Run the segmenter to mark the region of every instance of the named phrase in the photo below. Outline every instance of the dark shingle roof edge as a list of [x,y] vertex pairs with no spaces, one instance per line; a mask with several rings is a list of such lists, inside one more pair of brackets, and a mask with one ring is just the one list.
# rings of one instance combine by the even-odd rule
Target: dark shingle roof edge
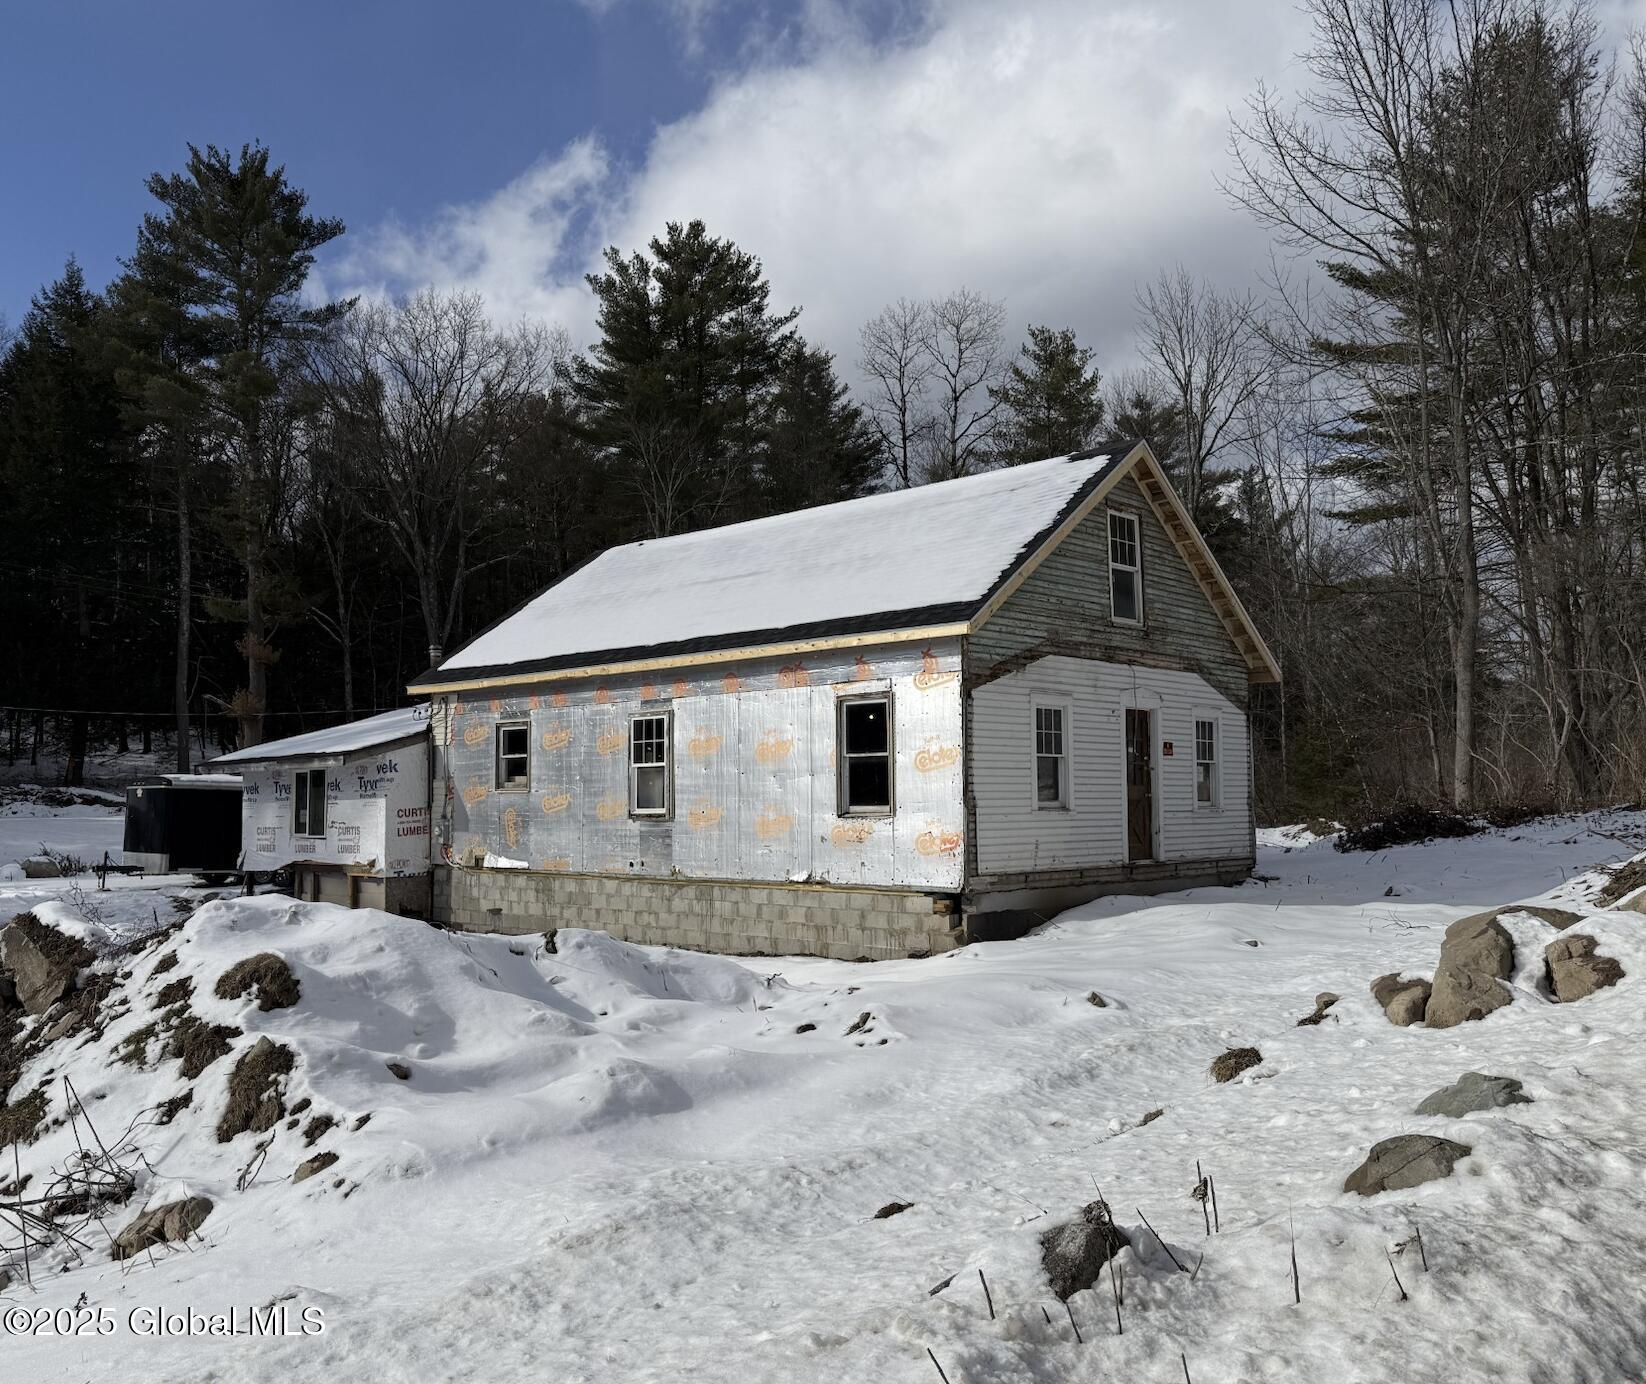
[[[665,643],[573,652],[548,658],[500,664],[428,669],[408,684],[408,693],[505,677],[520,678],[575,669],[722,652],[818,639],[870,634],[967,621],[989,604],[1010,579],[1115,471],[1132,458],[1135,444],[1111,453],[1111,458],[1069,497],[1050,520],[1019,550],[980,599],[883,611],[867,615],[755,630],[741,630]],[[480,633],[491,630],[535,599],[542,591],[535,593]],[[543,589],[548,591],[593,559],[567,571]],[[1075,453],[1071,459],[1091,459],[1094,453]],[[477,633],[464,647],[481,637]]]

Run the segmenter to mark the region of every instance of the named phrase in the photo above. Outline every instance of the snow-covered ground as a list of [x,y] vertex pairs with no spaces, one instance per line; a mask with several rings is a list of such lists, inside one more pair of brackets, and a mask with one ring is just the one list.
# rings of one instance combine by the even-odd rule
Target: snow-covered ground
[[[1629,972],[1620,984],[1573,1005],[1553,1005],[1539,986],[1546,925],[1516,918],[1515,1003],[1455,1030],[1395,1029],[1367,993],[1372,977],[1397,968],[1431,974],[1446,923],[1505,901],[1556,900],[1589,913],[1595,867],[1646,847],[1646,815],[1620,812],[1355,857],[1293,833],[1262,845],[1259,882],[1079,907],[1032,937],[915,961],[859,965],[810,959],[737,960],[623,945],[591,932],[510,939],[448,934],[388,916],[266,898],[208,903],[179,934],[121,963],[132,1010],[95,1043],[67,1039],[31,1064],[14,1094],[69,1076],[105,1134],[187,1086],[173,1061],[111,1067],[109,1050],[147,1021],[159,986],[190,977],[196,1014],[245,1034],[194,1082],[193,1106],[140,1138],[153,1170],[132,1207],[201,1192],[217,1204],[191,1248],[117,1266],[99,1256],[8,1290],[0,1307],[109,1307],[119,1326],[108,1338],[7,1338],[6,1378],[143,1380],[834,1381],[1084,1381],[1283,1381],[1619,1381],[1646,1378],[1646,1063],[1641,1063],[1646,917],[1599,911],[1584,925]],[[297,1052],[285,1098],[340,1121],[312,1147],[282,1123],[257,1179],[237,1192],[255,1137],[213,1140],[234,1058],[263,1033]],[[1129,1233],[1123,1336],[1106,1290],[1070,1300],[1083,1344],[1037,1274],[1038,1235],[1092,1199],[1098,1185]],[[273,1340],[133,1336],[132,1309],[243,1311],[277,1301],[321,1310],[324,1334]],[[1450,1179],[1365,1200],[1342,1193],[1342,1181],[1380,1138],[1436,1132],[1473,1147]],[[1411,1114],[1419,1099],[1471,1069],[1520,1079],[1535,1102],[1452,1121]],[[231,962],[263,950],[286,957],[304,988],[297,1006],[267,1011],[211,993]],[[1228,1086],[1210,1081],[1210,1061],[1236,1044],[1261,1048],[1262,1063]],[[1191,1191],[1197,1159],[1216,1179],[1222,1233],[1208,1238]],[[73,1148],[66,1126],[23,1149],[23,1168],[43,1169]],[[291,1186],[289,1172],[321,1149],[341,1155],[325,1175]],[[1323,1025],[1297,1028],[1321,989],[1343,996]],[[1144,1215],[1196,1273],[1179,1273],[1141,1226]],[[1293,1305],[1289,1250],[1294,1230],[1303,1304]],[[73,900],[41,901],[41,917],[68,921]],[[163,918],[173,887],[129,892],[150,897]],[[895,1199],[911,1209],[882,1221],[873,1212]],[[1429,1271],[1408,1243],[1420,1227]]]

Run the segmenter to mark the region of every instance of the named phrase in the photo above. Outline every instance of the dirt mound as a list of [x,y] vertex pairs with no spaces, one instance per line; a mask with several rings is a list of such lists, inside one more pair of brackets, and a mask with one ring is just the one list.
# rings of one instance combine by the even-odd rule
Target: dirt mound
[[273,1127],[286,1113],[281,1093],[281,1078],[293,1071],[296,1057],[290,1048],[262,1037],[241,1055],[230,1076],[227,1103],[216,1129],[217,1142],[226,1143],[244,1132],[263,1132]]
[[301,988],[288,963],[273,952],[263,952],[240,961],[223,974],[216,983],[215,993],[219,999],[235,1000],[255,990],[259,1010],[266,1012],[295,1005],[300,998]]

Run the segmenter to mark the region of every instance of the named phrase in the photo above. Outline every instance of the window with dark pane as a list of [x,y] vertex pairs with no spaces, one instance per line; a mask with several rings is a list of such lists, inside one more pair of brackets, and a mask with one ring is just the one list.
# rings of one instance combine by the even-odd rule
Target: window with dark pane
[[529,725],[522,723],[501,723],[497,729],[497,750],[496,787],[503,791],[526,791],[529,787]]
[[294,786],[294,835],[312,837],[325,836],[326,775],[324,770],[304,770],[296,772]]
[[1126,623],[1142,623],[1142,608],[1140,560],[1140,540],[1138,522],[1135,516],[1111,511],[1108,516],[1109,530],[1109,557],[1112,619]]
[[1198,805],[1216,805],[1216,723],[1211,720],[1196,720],[1195,725],[1196,772],[1196,798]]
[[665,715],[634,717],[630,723],[630,812],[636,816],[666,816],[668,811],[669,735],[669,717]]
[[1045,807],[1064,806],[1067,800],[1067,765],[1065,741],[1064,708],[1042,706],[1034,708],[1035,732],[1036,797],[1038,805]]
[[892,760],[891,707],[889,697],[844,699],[839,705],[838,745],[841,811],[845,814],[886,814],[892,810]]

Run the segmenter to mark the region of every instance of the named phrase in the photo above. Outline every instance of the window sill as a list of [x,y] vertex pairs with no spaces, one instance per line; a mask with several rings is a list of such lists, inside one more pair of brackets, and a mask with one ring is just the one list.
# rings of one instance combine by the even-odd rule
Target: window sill
[[842,820],[848,821],[870,819],[888,819],[894,817],[896,812],[892,809],[869,809],[853,810],[847,809],[839,811],[836,815]]
[[502,793],[512,793],[527,794],[531,792],[529,785],[507,786],[499,786],[494,789],[495,792]]
[[1036,803],[1035,808],[1036,812],[1055,813],[1068,813],[1072,811],[1071,805],[1065,804],[1044,804]]

